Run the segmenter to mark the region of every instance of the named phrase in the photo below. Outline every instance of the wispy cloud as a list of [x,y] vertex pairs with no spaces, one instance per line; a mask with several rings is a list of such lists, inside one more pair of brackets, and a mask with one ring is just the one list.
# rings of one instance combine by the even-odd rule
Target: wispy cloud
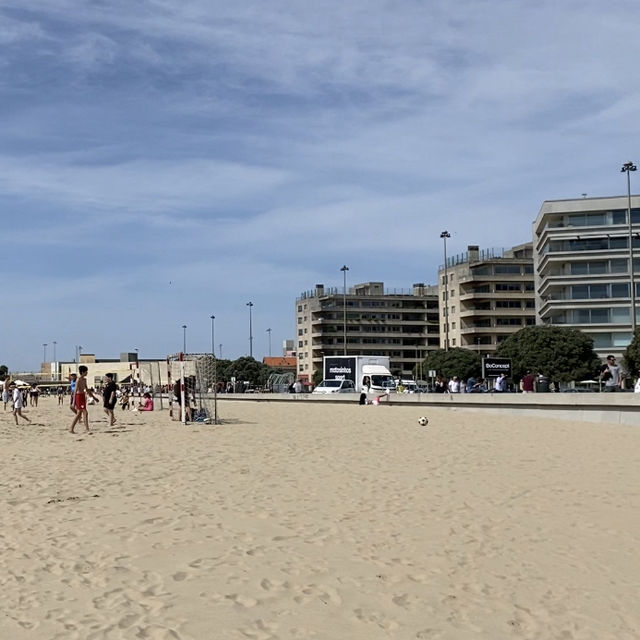
[[[619,163],[632,158],[637,146],[640,92],[633,80],[639,47],[635,33],[640,6],[628,1],[606,6],[595,0],[525,3],[466,0],[447,2],[283,2],[233,4],[203,0],[146,0],[85,3],[78,0],[3,0],[0,6],[0,204],[13,220],[3,233],[5,258],[25,287],[6,331],[16,333],[6,344],[9,364],[35,359],[30,345],[48,341],[38,335],[53,332],[73,344],[75,334],[106,321],[115,331],[94,331],[95,351],[119,353],[122,330],[147,350],[166,351],[163,339],[184,322],[195,326],[212,312],[220,309],[220,333],[228,356],[246,352],[244,298],[256,296],[256,312],[285,338],[293,334],[292,307],[295,295],[319,282],[336,283],[346,260],[356,280],[378,279],[399,287],[434,279],[441,252],[439,233],[445,226],[452,233],[451,252],[463,251],[468,243],[504,247],[529,239],[531,222],[544,198],[620,193]],[[111,290],[114,300],[85,293]]]

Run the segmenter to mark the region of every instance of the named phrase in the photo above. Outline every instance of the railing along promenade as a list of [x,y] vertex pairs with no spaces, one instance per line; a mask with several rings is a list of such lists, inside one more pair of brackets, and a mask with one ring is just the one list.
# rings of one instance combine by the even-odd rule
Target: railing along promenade
[[[556,419],[640,426],[640,395],[629,392],[613,393],[489,393],[478,394],[391,394],[389,405],[394,406],[411,406],[424,412],[430,408],[478,411]],[[337,394],[315,395],[308,393],[293,394],[287,393],[251,393],[247,394],[218,394],[219,401],[279,402],[316,402],[358,404],[359,394]],[[387,406],[386,398],[379,406]]]

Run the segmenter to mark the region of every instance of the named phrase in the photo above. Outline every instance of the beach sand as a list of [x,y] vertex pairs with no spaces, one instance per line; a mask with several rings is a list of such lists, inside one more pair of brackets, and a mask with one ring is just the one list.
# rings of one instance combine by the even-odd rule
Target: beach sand
[[[0,638],[8,640],[175,639],[426,639],[509,638],[629,640],[640,638],[640,429],[635,428],[420,407],[337,405],[326,403],[220,401],[221,425],[182,426],[160,411],[150,414],[117,412],[119,423],[110,429],[100,407],[90,407],[94,435],[69,435],[70,410],[45,397],[38,408],[24,411],[36,424],[15,426],[10,412],[0,414],[2,513],[0,568]],[[427,428],[417,425],[420,414],[430,418]]]

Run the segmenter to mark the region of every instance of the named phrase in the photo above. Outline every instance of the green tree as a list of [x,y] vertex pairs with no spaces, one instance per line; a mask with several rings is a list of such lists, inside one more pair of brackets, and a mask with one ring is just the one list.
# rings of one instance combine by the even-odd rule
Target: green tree
[[637,377],[637,373],[640,368],[640,329],[637,329],[631,342],[628,346],[623,354],[623,362],[626,369],[633,379]]
[[3,364],[4,365],[0,365],[0,375],[2,376],[6,376],[8,373],[8,368],[7,366]]
[[[469,349],[459,348],[452,348],[447,351],[440,349],[429,353],[423,362],[422,368],[424,372],[430,370],[436,370],[438,374],[448,378],[456,376],[464,380],[471,376],[478,377],[481,373],[481,359],[478,353]],[[414,377],[418,375],[417,366],[414,370]]]
[[535,373],[542,372],[552,380],[563,382],[593,377],[599,369],[600,361],[593,349],[593,340],[577,329],[554,326],[535,326],[522,329],[505,340],[497,350],[496,356],[511,358],[512,364],[513,379],[520,380],[528,370]]
[[319,385],[323,378],[323,372],[321,368],[319,369],[315,369],[313,373],[312,380],[313,385],[315,386]]
[[248,381],[252,386],[260,387],[265,385],[270,374],[274,370],[251,357],[242,357],[230,363],[225,372],[228,380],[234,375],[237,381]]

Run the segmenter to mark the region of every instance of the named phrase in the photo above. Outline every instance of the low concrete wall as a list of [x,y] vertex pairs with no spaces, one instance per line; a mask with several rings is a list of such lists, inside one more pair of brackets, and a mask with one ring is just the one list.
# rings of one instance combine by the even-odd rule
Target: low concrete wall
[[[548,418],[640,426],[640,394],[628,393],[543,393],[537,394],[488,393],[484,394],[390,394],[390,405],[407,405],[426,408],[433,407],[470,411],[480,410]],[[328,394],[324,395],[302,394],[219,394],[218,400],[230,400],[285,402],[304,402],[357,403],[359,394]]]

